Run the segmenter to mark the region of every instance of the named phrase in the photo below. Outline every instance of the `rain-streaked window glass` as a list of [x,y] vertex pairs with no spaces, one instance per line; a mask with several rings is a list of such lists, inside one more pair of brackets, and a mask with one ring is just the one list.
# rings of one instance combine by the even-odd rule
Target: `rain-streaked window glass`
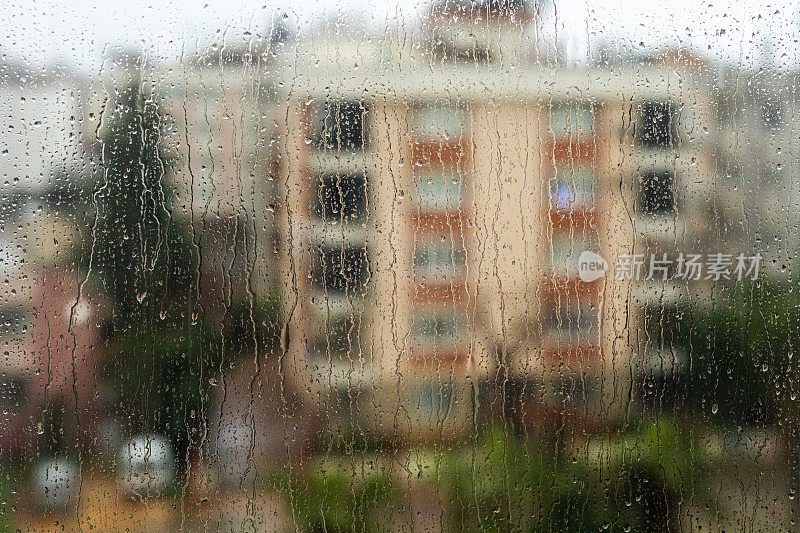
[[449,313],[445,310],[433,311],[427,310],[414,319],[413,329],[415,342],[421,350],[450,350],[459,348],[464,339],[465,326],[463,317]]
[[415,272],[420,276],[433,280],[445,280],[464,275],[466,267],[466,252],[462,246],[451,241],[439,239],[417,243],[414,259]]
[[639,185],[639,209],[642,214],[659,215],[669,214],[673,212],[675,207],[674,183],[675,179],[672,171],[668,170],[660,171],[647,171],[641,175]]
[[592,174],[591,168],[581,167],[575,168],[564,168],[560,169],[555,179],[550,185],[550,191],[551,202],[554,207],[558,209],[569,209],[575,207],[585,207],[594,203],[595,199],[595,188],[596,178]]
[[646,148],[667,148],[676,140],[677,132],[677,119],[676,112],[672,103],[667,101],[647,101],[641,105],[639,121],[638,127],[639,127],[638,135],[640,144]]
[[424,383],[420,388],[419,406],[422,412],[428,414],[438,414],[441,416],[445,416],[450,406],[453,394],[453,388],[451,384],[447,383]]
[[627,0],[390,0],[102,2],[9,0],[0,11],[0,531],[264,532],[481,531],[585,532],[794,531],[800,529],[800,373],[800,238],[800,0],[652,3]]
[[345,152],[362,150],[366,147],[367,139],[367,129],[365,124],[367,110],[363,102],[358,100],[329,100],[317,110],[314,123],[314,135],[315,143],[320,150],[327,151],[340,151]]
[[438,104],[422,104],[417,106],[414,112],[414,132],[418,137],[433,139],[439,138],[446,139],[454,139],[461,135],[467,123],[467,114],[463,108],[454,103]]
[[366,177],[363,172],[346,173],[342,172],[331,172],[322,174],[318,186],[316,212],[321,219],[330,222],[350,222],[357,221],[366,216],[367,208],[367,202]]
[[558,102],[553,105],[551,110],[550,125],[552,132],[556,139],[563,139],[572,137],[577,138],[583,138],[590,137],[592,133],[594,122],[593,111],[590,103],[586,102]]
[[598,310],[588,303],[571,300],[554,302],[552,308],[544,320],[544,327],[551,340],[556,340],[562,343],[571,343],[580,344],[596,341],[598,321]]
[[425,211],[444,212],[457,209],[461,206],[462,187],[458,175],[455,171],[419,171],[415,180],[416,190],[416,195],[419,207]]
[[552,266],[555,272],[563,273],[572,276],[578,275],[581,267],[581,254],[586,251],[595,252],[599,252],[600,247],[596,240],[589,236],[583,235],[571,235],[563,233],[553,235],[551,242],[552,260]]
[[327,294],[344,295],[350,293],[360,292],[364,290],[368,277],[368,260],[364,248],[324,245],[319,247],[312,276],[312,285],[319,292]]

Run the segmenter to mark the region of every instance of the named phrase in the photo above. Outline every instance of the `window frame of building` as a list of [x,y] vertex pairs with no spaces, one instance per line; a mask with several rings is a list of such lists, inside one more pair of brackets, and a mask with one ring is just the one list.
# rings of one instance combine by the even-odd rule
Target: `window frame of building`
[[561,273],[570,276],[577,276],[579,269],[579,257],[583,251],[591,251],[599,254],[601,247],[597,237],[584,232],[575,232],[571,234],[568,232],[558,232],[553,235],[549,242],[549,268],[556,273]]
[[550,194],[549,193],[551,207],[560,210],[568,210],[574,208],[585,207],[595,202],[597,181],[590,167],[584,166],[576,166],[558,169],[549,184]]
[[[450,306],[442,309],[427,309],[416,312],[412,318],[411,325],[411,331],[414,344],[416,348],[424,352],[442,352],[459,351],[463,349],[466,339],[466,317],[458,311],[454,312]],[[442,324],[452,320],[451,332],[441,335],[438,331]],[[453,342],[443,342],[448,335]],[[433,334],[427,332],[431,327],[435,330]],[[429,324],[421,324],[425,321]]]
[[411,129],[417,138],[432,140],[453,140],[464,136],[467,130],[469,117],[466,109],[457,103],[449,102],[423,102],[417,104],[412,111],[413,125]]
[[560,345],[568,344],[581,345],[587,345],[596,343],[599,325],[599,309],[587,299],[574,295],[570,295],[549,304],[544,311],[542,321],[542,328],[546,339],[551,342],[556,342]]
[[456,211],[462,206],[463,198],[463,180],[457,175],[456,170],[432,171],[417,172],[414,179],[415,201],[420,210],[424,212],[443,213]]
[[467,266],[467,253],[462,244],[450,239],[430,239],[419,241],[415,244],[414,255],[414,274],[429,281],[445,281],[461,277],[465,274]]
[[548,129],[557,141],[573,139],[578,140],[584,140],[590,138],[594,135],[596,114],[593,103],[583,100],[561,100],[563,101],[552,102],[549,108],[548,119]]

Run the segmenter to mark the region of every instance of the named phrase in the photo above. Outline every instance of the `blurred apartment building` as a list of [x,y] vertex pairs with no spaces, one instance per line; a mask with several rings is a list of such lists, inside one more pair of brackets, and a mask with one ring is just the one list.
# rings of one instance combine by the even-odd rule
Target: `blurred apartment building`
[[[658,317],[699,292],[702,285],[646,277],[649,259],[692,247],[710,226],[702,207],[714,183],[713,145],[703,133],[715,116],[714,101],[682,72],[680,55],[633,68],[546,67],[533,59],[529,27],[535,16],[522,2],[435,3],[412,40],[391,32],[374,40],[333,24],[299,41],[283,75],[288,111],[283,115],[278,196],[287,352],[283,362],[288,376],[326,412],[331,425],[406,439],[456,438],[479,421],[487,387],[515,397],[514,410],[525,421],[555,414],[590,424],[615,421],[649,374],[675,371],[681,356],[663,345]],[[599,253],[609,264],[608,276],[586,283],[578,277],[578,258],[585,249]],[[626,253],[647,258],[640,274],[614,279],[613,266]]]
[[52,425],[60,425],[66,434],[74,436],[80,425],[86,438],[92,426],[92,400],[96,391],[99,360],[98,331],[94,324],[99,312],[98,303],[91,291],[85,291],[81,303],[76,302],[79,273],[69,264],[80,238],[78,228],[85,221],[73,201],[80,187],[81,163],[85,148],[81,131],[84,81],[76,73],[59,67],[36,69],[10,61],[5,63],[0,78],[0,128],[4,133],[0,142],[2,165],[0,169],[0,265],[3,281],[0,293],[0,341],[3,355],[0,360],[0,449],[13,453],[32,448],[40,434],[54,435]]
[[274,241],[272,213],[275,140],[275,117],[276,109],[274,79],[270,74],[271,49],[268,43],[263,46],[235,45],[201,54],[187,63],[163,68],[154,84],[160,88],[165,111],[172,121],[172,133],[167,140],[170,150],[178,155],[178,162],[170,173],[176,192],[175,212],[192,227],[198,247],[202,251],[200,280],[204,310],[221,318],[231,301],[252,294],[261,299],[267,298],[274,283]]
[[797,209],[786,209],[800,204],[800,189],[797,182],[800,166],[795,145],[800,117],[797,89],[800,76],[797,71],[774,65],[772,56],[765,56],[759,68],[752,70],[720,66],[715,73],[720,121],[717,159],[719,180],[716,189],[716,206],[721,224],[719,238],[746,251],[760,250],[764,257],[764,272],[766,276],[785,278],[795,260],[800,244],[794,235],[800,221]]
[[[175,159],[169,175],[176,191],[172,214],[190,223],[203,254],[201,280],[204,309],[225,311],[234,292],[262,297],[272,288],[275,260],[280,268],[286,326],[282,372],[330,415],[330,424],[348,423],[377,434],[419,438],[454,437],[470,428],[485,411],[497,408],[484,391],[493,388],[517,400],[513,407],[522,419],[556,413],[596,422],[615,419],[647,376],[679,367],[681,355],[664,346],[660,317],[697,293],[702,285],[659,280],[613,279],[613,265],[624,254],[671,254],[701,242],[714,214],[704,208],[715,184],[713,121],[714,101],[687,73],[698,66],[678,55],[644,65],[556,67],[539,52],[552,48],[533,40],[534,12],[520,2],[435,3],[418,29],[393,28],[371,40],[354,27],[324,27],[281,51],[274,39],[264,46],[222,47],[177,65],[136,65],[166,112],[166,149]],[[7,136],[6,206],[15,206],[11,192],[31,187],[27,197],[42,199],[64,161],[99,163],[90,152],[100,139],[104,111],[129,74],[122,65],[87,83],[65,76],[35,84],[8,81],[6,129],[26,133]],[[19,223],[9,238],[7,268],[14,269],[50,245],[43,223]],[[578,258],[583,250],[597,251],[610,264],[607,276],[587,284],[578,277]],[[7,356],[8,377],[31,371],[25,355]],[[22,230],[42,243],[34,249],[18,250]],[[25,299],[10,283],[5,304]],[[13,270],[8,279],[24,281],[27,275]],[[33,348],[21,348],[9,354],[33,354]],[[10,324],[4,343],[13,343]]]

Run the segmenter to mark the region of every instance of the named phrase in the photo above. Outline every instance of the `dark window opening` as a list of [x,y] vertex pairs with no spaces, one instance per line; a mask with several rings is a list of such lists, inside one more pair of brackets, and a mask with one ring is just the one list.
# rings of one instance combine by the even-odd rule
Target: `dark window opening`
[[781,107],[778,103],[767,100],[763,100],[761,103],[762,120],[765,128],[772,130],[778,129],[782,122],[782,112]]
[[317,122],[317,126],[315,134],[317,146],[323,150],[337,150],[356,151],[361,150],[367,145],[366,124],[365,118],[368,110],[365,104],[359,101],[341,101],[327,103],[320,111]]
[[28,329],[28,317],[24,310],[16,307],[8,307],[0,309],[0,335],[16,335],[21,333],[25,333]]
[[366,215],[367,209],[366,178],[364,174],[359,172],[350,174],[332,173],[327,173],[322,176],[319,185],[316,210],[318,216],[324,220],[333,221],[342,221],[346,222],[360,220]]
[[645,147],[649,147],[666,148],[671,146],[676,142],[677,136],[677,126],[674,113],[671,104],[667,102],[649,102],[642,105],[641,115],[638,127],[638,139],[640,144]]
[[674,181],[674,177],[672,173],[668,171],[646,173],[640,177],[639,212],[647,214],[668,214],[673,212],[675,208],[675,199],[673,187]]
[[559,376],[554,383],[554,396],[560,402],[566,402],[572,404],[582,404],[593,398],[594,392],[594,383],[590,377],[575,373],[577,374],[564,374]]
[[340,295],[358,293],[363,293],[367,282],[369,271],[366,249],[356,247],[343,249],[336,247],[328,248],[322,247],[319,251],[313,274],[313,281],[315,288],[328,294],[335,294]]
[[647,343],[653,348],[659,349],[672,346],[675,341],[675,333],[679,325],[678,320],[680,317],[677,307],[666,305],[657,305],[653,306],[648,306],[643,310],[642,321],[642,332],[644,336],[643,342]]
[[315,341],[312,352],[316,358],[326,361],[330,358],[333,359],[338,359],[357,356],[359,352],[360,322],[352,317],[347,317],[343,318],[333,318],[324,325],[322,332],[323,336]]

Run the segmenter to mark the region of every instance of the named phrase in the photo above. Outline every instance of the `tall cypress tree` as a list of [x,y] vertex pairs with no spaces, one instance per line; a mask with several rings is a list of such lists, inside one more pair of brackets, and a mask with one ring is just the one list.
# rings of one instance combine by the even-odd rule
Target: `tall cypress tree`
[[97,221],[92,236],[92,268],[98,272],[114,304],[117,318],[129,321],[137,314],[153,311],[152,304],[170,298],[172,304],[188,288],[191,264],[191,234],[170,212],[171,189],[168,176],[173,161],[164,148],[164,119],[153,91],[143,83],[131,60],[127,62],[127,80],[108,101],[100,136],[102,152],[100,184],[94,196],[97,212]]
[[204,368],[214,368],[218,351],[216,338],[201,324],[194,323],[191,312],[192,285],[197,267],[191,229],[184,219],[170,212],[174,194],[170,172],[176,161],[165,149],[165,118],[153,89],[142,82],[136,58],[125,58],[125,81],[119,85],[107,103],[99,135],[102,149],[101,172],[93,196],[97,217],[90,242],[92,276],[101,281],[115,312],[111,322],[107,376],[115,393],[118,408],[133,432],[166,432],[178,443],[186,443],[185,429],[190,412],[198,410],[207,394],[200,380]]

